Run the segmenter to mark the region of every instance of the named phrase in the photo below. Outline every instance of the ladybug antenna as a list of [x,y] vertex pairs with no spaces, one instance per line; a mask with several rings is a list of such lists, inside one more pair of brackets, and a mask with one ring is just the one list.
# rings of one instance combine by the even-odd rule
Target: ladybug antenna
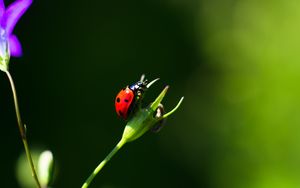
[[140,80],[140,82],[144,82],[145,76],[145,74],[142,74]]
[[161,78],[157,78],[155,79],[146,85],[146,88],[148,88],[153,84]]

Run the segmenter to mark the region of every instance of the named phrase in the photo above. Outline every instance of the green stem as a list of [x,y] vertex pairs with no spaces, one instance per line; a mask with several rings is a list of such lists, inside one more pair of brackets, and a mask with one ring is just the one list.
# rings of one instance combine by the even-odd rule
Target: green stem
[[114,148],[106,157],[95,169],[87,179],[82,186],[82,188],[87,188],[91,183],[95,177],[99,172],[105,165],[117,152],[126,142],[126,141],[127,140],[122,138],[119,142]]
[[14,83],[11,74],[8,72],[10,71],[5,71],[10,83],[13,95],[14,102],[18,126],[21,136],[24,146],[26,155],[30,165],[32,173],[33,178],[34,178],[38,188],[41,188],[34,165],[31,155],[27,140],[25,126],[22,122],[18,104],[17,95]]

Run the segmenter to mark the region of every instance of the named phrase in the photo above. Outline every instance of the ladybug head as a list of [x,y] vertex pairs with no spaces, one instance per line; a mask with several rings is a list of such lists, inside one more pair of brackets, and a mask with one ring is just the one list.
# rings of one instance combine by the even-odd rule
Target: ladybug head
[[142,76],[140,80],[140,81],[137,82],[129,86],[129,89],[133,91],[136,103],[140,103],[146,90],[155,82],[160,79],[158,78],[154,80],[149,83],[148,80],[144,79],[144,76]]
[[143,82],[139,81],[129,86],[129,88],[133,91],[138,92],[136,91],[141,91],[141,92],[145,90],[147,87],[146,88],[147,84],[146,81]]
[[138,92],[142,93],[146,90],[154,83],[158,80],[160,79],[158,78],[154,80],[149,83],[148,84],[148,80],[141,79],[141,80],[135,83],[128,87],[133,91],[136,92]]

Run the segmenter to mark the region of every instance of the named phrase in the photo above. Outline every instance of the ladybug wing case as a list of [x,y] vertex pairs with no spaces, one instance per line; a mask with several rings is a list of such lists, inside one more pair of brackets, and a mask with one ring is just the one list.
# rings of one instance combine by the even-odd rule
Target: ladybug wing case
[[115,100],[115,106],[116,112],[118,116],[124,119],[128,119],[127,118],[130,113],[131,107],[134,102],[134,94],[132,90],[127,87],[126,88],[120,91],[117,96]]

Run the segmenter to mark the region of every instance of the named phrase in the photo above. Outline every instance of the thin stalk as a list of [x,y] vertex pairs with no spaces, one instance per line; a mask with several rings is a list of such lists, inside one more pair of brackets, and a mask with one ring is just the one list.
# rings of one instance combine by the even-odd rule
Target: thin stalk
[[14,82],[10,73],[8,72],[10,71],[7,71],[5,72],[9,80],[11,87],[13,95],[14,102],[16,115],[18,124],[18,126],[21,136],[22,140],[25,150],[25,152],[31,168],[32,175],[35,180],[36,184],[38,188],[41,188],[36,171],[34,165],[30,151],[27,140],[25,126],[22,122],[21,116],[20,114],[18,102],[17,95],[15,87]]
[[177,107],[175,107],[169,112],[163,115],[161,118],[162,119],[166,118],[177,110],[181,104],[184,98],[185,97],[181,97],[181,98],[177,105],[175,106]]
[[106,157],[95,169],[87,179],[82,186],[82,188],[87,188],[91,183],[95,177],[99,172],[105,165],[119,150],[126,142],[126,140],[122,138],[119,142],[114,148]]

